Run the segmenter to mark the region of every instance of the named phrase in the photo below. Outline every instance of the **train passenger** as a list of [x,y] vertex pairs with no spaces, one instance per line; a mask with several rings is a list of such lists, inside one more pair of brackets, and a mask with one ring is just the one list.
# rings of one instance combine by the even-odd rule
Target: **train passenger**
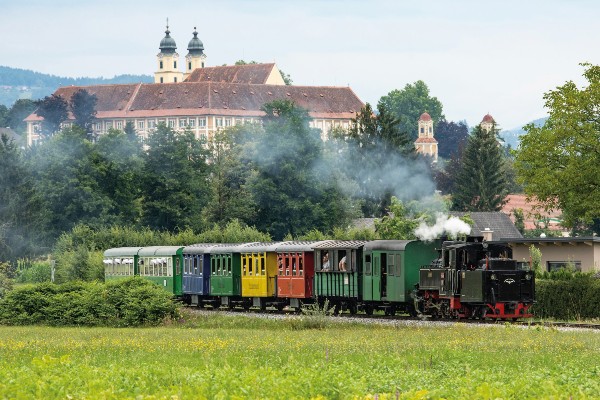
[[345,272],[346,270],[346,256],[343,256],[338,265],[339,269],[339,271],[341,271]]
[[327,271],[328,271],[330,267],[329,260],[329,255],[330,254],[326,253],[325,254],[323,257],[322,266],[322,270]]

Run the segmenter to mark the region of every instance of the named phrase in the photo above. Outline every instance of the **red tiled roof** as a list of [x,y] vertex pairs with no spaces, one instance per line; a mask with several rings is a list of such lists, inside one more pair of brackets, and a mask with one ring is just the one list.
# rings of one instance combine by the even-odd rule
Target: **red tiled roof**
[[[72,86],[59,88],[55,93],[68,101],[74,92],[82,88],[98,97],[96,117],[100,119],[107,118],[127,118],[162,117],[186,115],[221,115],[244,116],[263,116],[262,106],[266,103],[280,99],[290,99],[298,106],[308,110],[311,118],[324,118],[347,119],[355,118],[357,113],[364,105],[349,87],[322,87],[242,84],[207,82],[183,82],[177,83],[119,85]],[[34,112],[25,120],[30,121],[42,120]]]
[[481,123],[494,123],[495,121],[492,116],[489,113],[485,115],[482,120]]
[[419,120],[422,121],[431,121],[431,116],[426,112],[425,112],[420,116]]
[[435,138],[427,137],[420,137],[413,143],[438,143],[438,142]]
[[535,209],[540,203],[534,200],[528,202],[525,194],[510,194],[505,198],[506,202],[503,206],[501,211],[509,216],[514,224],[515,220],[513,209],[522,209],[524,215],[525,229],[535,229],[535,222],[540,222],[538,216],[550,219],[549,226],[546,228],[553,230],[565,230],[560,224],[560,220],[562,212],[559,210],[545,211]]
[[209,81],[213,82],[232,83],[265,84],[275,65],[273,62],[268,64],[251,64],[227,66],[222,66],[201,68],[197,68],[186,78],[185,82],[205,82]]

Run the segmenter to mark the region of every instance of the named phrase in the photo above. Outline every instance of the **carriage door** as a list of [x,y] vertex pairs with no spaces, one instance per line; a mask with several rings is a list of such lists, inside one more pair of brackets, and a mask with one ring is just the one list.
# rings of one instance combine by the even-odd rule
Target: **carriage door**
[[[378,252],[373,252],[372,263],[372,287],[373,295],[372,300],[377,301],[381,300],[381,282],[382,254]],[[382,262],[385,263],[385,261]]]

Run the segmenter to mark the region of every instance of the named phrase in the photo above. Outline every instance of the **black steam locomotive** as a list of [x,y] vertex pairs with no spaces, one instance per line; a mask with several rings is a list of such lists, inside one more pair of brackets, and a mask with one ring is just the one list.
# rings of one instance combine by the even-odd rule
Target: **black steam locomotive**
[[535,291],[535,276],[533,271],[519,269],[516,260],[512,259],[512,250],[506,243],[484,242],[482,237],[471,237],[464,241],[444,241],[438,259],[433,261],[431,265],[421,268],[417,288],[413,294],[415,308],[418,314],[442,318],[470,318],[515,319],[533,316],[528,311],[534,301]]

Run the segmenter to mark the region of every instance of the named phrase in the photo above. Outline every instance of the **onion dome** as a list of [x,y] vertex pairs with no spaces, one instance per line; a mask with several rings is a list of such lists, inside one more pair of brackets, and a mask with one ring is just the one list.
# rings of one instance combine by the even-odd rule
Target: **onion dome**
[[426,112],[425,112],[420,116],[419,121],[431,121],[431,116]]
[[196,30],[196,27],[194,27],[194,31],[193,33],[194,37],[190,40],[188,44],[188,48],[189,54],[194,55],[199,55],[203,54],[204,47],[202,41],[197,37],[198,33]]
[[167,24],[167,28],[165,32],[165,37],[161,40],[159,48],[162,52],[160,53],[169,54],[175,53],[177,47],[174,39],[170,36],[170,32]]
[[489,113],[485,115],[482,120],[481,123],[495,123],[495,121],[492,116]]

